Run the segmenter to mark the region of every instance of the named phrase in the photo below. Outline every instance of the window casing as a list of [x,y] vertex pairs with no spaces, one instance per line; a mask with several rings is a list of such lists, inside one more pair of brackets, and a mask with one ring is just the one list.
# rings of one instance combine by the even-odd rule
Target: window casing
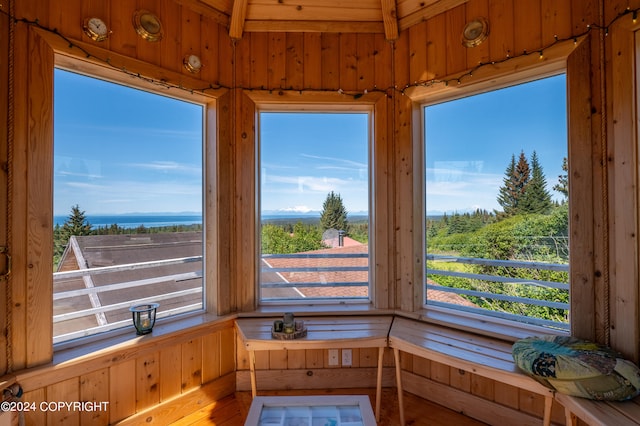
[[[55,52],[52,56],[52,61],[42,66],[48,66],[52,77],[54,72],[54,67],[70,70],[74,72],[99,79],[137,88],[150,93],[161,93],[190,104],[199,105],[202,110],[197,120],[202,123],[197,130],[201,135],[198,150],[202,151],[199,178],[201,182],[210,182],[207,191],[201,195],[202,221],[201,240],[210,242],[200,256],[202,267],[197,274],[208,277],[197,290],[197,306],[191,305],[182,312],[174,311],[170,318],[164,318],[160,315],[156,325],[161,325],[205,312],[218,314],[218,273],[217,262],[216,225],[218,216],[216,210],[217,205],[215,180],[216,145],[218,114],[217,99],[225,94],[227,90],[213,90],[204,94],[176,87],[167,90],[167,85],[155,83],[143,78],[136,79],[112,69],[76,59],[72,56]],[[123,321],[124,327],[90,337],[77,338],[78,334],[63,342],[56,338],[53,348],[57,351],[76,346],[82,346],[98,339],[102,339],[121,334],[135,333],[129,312],[128,319]],[[46,137],[47,144],[43,146],[53,151],[54,130],[52,121],[50,127],[50,137]],[[47,159],[52,163],[45,168],[49,182],[53,175],[53,161],[50,153]],[[49,302],[53,296],[53,281],[50,277],[47,293]],[[54,83],[52,78],[50,82],[51,91],[48,95],[53,109],[53,87]],[[51,324],[51,317],[42,317],[42,321]],[[178,266],[171,270],[176,274],[181,274]],[[53,341],[53,336],[51,332],[48,337]],[[170,80],[178,75],[170,75]],[[52,237],[44,236],[45,241]],[[45,270],[50,273],[51,266]],[[129,69],[135,69],[134,63]],[[178,326],[184,322],[177,321]],[[49,214],[53,216],[52,209]],[[50,192],[51,202],[53,197]]]
[[[54,343],[131,326],[130,306],[142,303],[159,303],[157,318],[203,310],[203,226],[202,222],[203,154],[202,137],[204,106],[175,99],[62,70],[56,69],[54,101],[55,116],[54,157],[54,325]],[[83,117],[85,111],[78,109],[77,94],[89,92],[102,101],[89,110],[89,116]],[[74,210],[63,223],[65,206]],[[89,211],[81,224],[85,206]]]
[[[370,212],[372,113],[369,109],[357,111],[341,111],[339,107],[309,110],[286,108],[262,108],[258,114],[259,131],[258,156],[259,216],[258,297],[259,303],[347,303],[367,302],[371,300],[370,242],[371,216]],[[331,211],[332,201],[341,204],[348,223],[347,229],[323,229],[318,213],[324,209]],[[335,148],[330,148],[331,143],[335,143]]]
[[[425,176],[424,237],[426,274],[423,299],[426,307],[437,306],[568,331],[569,295],[569,250],[568,185],[564,186],[565,193],[553,193],[560,175],[567,176],[566,163],[568,155],[565,110],[565,76],[561,74],[536,80],[530,78],[516,86],[512,83],[493,91],[474,92],[470,97],[441,98],[435,103],[423,103]],[[532,162],[536,163],[535,172],[529,167],[527,174],[529,193],[547,195],[520,202],[519,210],[510,205],[505,194],[515,179],[506,179],[518,172],[520,165],[530,166]],[[536,94],[535,102],[539,111],[521,112],[527,116],[520,124],[503,111],[502,116],[491,109],[497,103],[517,110],[519,103],[504,99],[532,91]],[[468,128],[473,130],[473,135],[464,136],[446,125],[465,117],[468,113]],[[485,131],[475,115],[486,121],[498,117],[504,122],[491,124]],[[542,89],[557,91],[555,98],[550,101],[541,93]],[[493,157],[502,155],[498,169],[490,164]],[[541,207],[531,201],[543,198],[547,204]],[[546,181],[546,188],[535,190],[534,181],[541,184]],[[532,127],[540,140],[530,137]],[[501,205],[490,205],[492,196]],[[495,190],[490,195],[485,187]]]

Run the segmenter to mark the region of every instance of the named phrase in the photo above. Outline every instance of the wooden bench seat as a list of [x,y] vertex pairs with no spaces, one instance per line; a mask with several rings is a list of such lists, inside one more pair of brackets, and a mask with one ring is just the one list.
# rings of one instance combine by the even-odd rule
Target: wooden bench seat
[[401,425],[405,423],[402,396],[402,385],[399,352],[401,351],[431,360],[520,388],[543,396],[545,400],[543,423],[546,426],[550,425],[554,392],[525,374],[516,366],[513,360],[511,350],[512,343],[432,324],[407,319],[395,316],[389,335],[389,345],[394,351]]
[[579,418],[588,424],[594,426],[636,426],[640,424],[640,396],[632,400],[621,402],[613,402],[597,401],[556,393],[555,398],[565,408],[566,424],[574,426],[577,424],[577,418]]

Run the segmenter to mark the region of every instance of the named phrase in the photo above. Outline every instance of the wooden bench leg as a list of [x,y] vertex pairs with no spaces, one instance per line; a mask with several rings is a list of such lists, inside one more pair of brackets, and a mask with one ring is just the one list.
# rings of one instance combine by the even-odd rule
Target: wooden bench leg
[[252,398],[256,398],[255,397],[257,393],[256,379],[255,364],[255,353],[253,350],[249,351],[250,363],[250,374],[252,393]]
[[551,413],[553,401],[553,396],[547,396],[546,395],[545,400],[545,401],[543,423],[544,426],[550,426],[551,422]]
[[382,377],[383,369],[383,365],[384,347],[379,347],[378,362],[377,379],[376,392],[376,406],[375,410],[376,422],[380,422],[381,399]]
[[400,357],[399,351],[397,348],[393,348],[394,354],[395,366],[396,376],[396,380],[398,396],[398,400],[400,419],[400,425],[403,426],[405,425],[405,420],[403,398],[403,393],[401,376],[401,372]]

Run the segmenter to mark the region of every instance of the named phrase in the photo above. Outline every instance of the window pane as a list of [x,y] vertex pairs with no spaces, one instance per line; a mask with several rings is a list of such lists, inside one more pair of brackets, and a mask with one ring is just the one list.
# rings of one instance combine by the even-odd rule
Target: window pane
[[262,301],[313,299],[319,300],[356,299],[368,300],[369,294],[368,250],[369,200],[369,115],[364,113],[302,113],[262,112],[260,116],[260,191],[261,225],[260,295]]
[[54,343],[117,328],[130,327],[134,331],[129,307],[138,303],[159,302],[158,318],[203,308],[202,273],[202,220],[203,106],[56,69],[55,73],[54,200]]
[[568,329],[569,306],[568,262],[569,258],[568,223],[566,84],[564,74],[499,90],[425,107],[426,215],[426,246],[427,260],[426,304],[438,305],[557,328]]

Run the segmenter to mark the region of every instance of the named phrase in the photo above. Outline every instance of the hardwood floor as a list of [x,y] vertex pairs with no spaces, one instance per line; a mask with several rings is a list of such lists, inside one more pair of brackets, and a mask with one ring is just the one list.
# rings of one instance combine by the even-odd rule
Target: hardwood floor
[[[229,426],[242,426],[247,415],[252,401],[251,392],[236,392],[236,393],[187,416],[172,424],[174,426],[199,426],[206,425]],[[404,396],[406,424],[413,426],[448,426],[452,425],[461,426],[479,426],[485,424],[411,394],[405,392]],[[394,426],[399,425],[399,417],[396,388],[383,388],[380,426]],[[259,392],[259,395],[309,395],[368,394],[373,407],[375,407],[375,389],[340,389],[329,391],[283,391]]]

